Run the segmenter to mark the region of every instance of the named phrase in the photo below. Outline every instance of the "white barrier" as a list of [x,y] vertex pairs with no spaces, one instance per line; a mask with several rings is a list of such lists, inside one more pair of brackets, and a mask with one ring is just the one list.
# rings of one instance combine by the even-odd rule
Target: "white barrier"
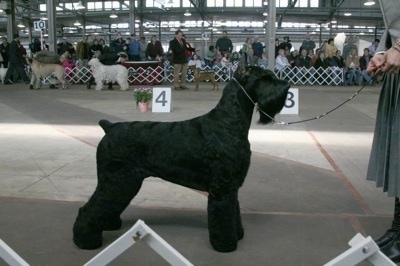
[[10,265],[15,266],[29,266],[29,264],[24,260],[14,251],[2,240],[0,238],[0,256],[4,261]]
[[361,262],[365,260],[370,261],[373,265],[382,266],[396,266],[396,264],[394,263],[380,251],[377,245],[370,236],[365,239],[361,234],[357,233],[349,242],[349,244],[352,247],[335,258],[324,265],[325,266],[331,266],[356,265]]
[[132,228],[84,265],[85,266],[96,266],[105,265],[113,260],[126,250],[131,246],[136,243],[140,240],[142,240],[168,262],[172,265],[177,266],[188,266],[193,265],[177,251],[158,235],[149,227],[142,220],[138,220]]

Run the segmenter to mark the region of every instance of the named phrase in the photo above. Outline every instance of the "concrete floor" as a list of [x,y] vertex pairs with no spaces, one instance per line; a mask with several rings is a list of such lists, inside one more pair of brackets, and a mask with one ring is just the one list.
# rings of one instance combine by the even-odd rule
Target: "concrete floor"
[[[349,248],[348,242],[358,231],[365,236],[377,237],[390,226],[394,201],[372,182],[365,180],[380,85],[367,87],[349,103],[320,119],[288,126],[275,124],[265,126],[256,124],[257,112],[254,116],[249,136],[253,153],[251,167],[243,187],[239,193],[245,230],[245,236],[234,253],[223,254],[213,251],[208,241],[206,206],[207,195],[154,178],[147,179],[142,189],[123,214],[123,228],[117,231],[104,233],[104,247],[111,243],[131,227],[138,219],[142,220],[195,265],[322,265]],[[103,91],[87,90],[84,85],[73,85],[67,90],[51,90],[45,86],[40,90],[29,90],[27,85],[20,84],[0,86],[0,209],[0,237],[31,265],[83,265],[101,250],[87,251],[76,248],[72,242],[72,225],[79,209],[93,192],[96,185],[95,153],[97,144],[104,134],[97,122],[103,118],[113,121],[176,121],[192,118],[206,113],[215,106],[221,96],[225,84],[220,83],[220,92],[212,91],[209,83],[201,83],[200,91],[193,91],[194,84],[189,84],[190,91],[172,91],[173,109],[172,113],[139,113],[133,99],[133,86],[127,91]],[[299,88],[299,115],[278,115],[279,120],[296,121],[317,116],[330,110],[349,98],[359,87],[323,86],[292,86]],[[111,265],[167,265],[167,263],[144,243],[139,242],[113,261]],[[0,265],[6,265],[1,259]]]

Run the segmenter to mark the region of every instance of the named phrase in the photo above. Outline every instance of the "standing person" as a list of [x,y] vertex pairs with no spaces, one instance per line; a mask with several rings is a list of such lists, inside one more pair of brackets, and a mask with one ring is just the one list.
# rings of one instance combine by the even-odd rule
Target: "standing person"
[[300,51],[302,51],[302,49],[306,49],[308,51],[312,49],[312,50],[316,48],[316,46],[315,42],[311,40],[311,37],[309,33],[306,33],[305,37],[305,41],[304,39],[300,48]]
[[289,36],[285,36],[284,39],[284,41],[279,44],[279,49],[288,50],[290,51],[292,48],[291,40],[290,40]]
[[258,35],[254,35],[253,39],[253,43],[251,44],[254,52],[253,58],[253,62],[248,62],[252,65],[257,65],[257,63],[258,59],[262,57],[262,55],[264,47],[260,41],[259,42],[259,37]]
[[[80,71],[80,78],[83,78],[85,73],[82,72],[82,70],[85,66],[86,69],[88,69],[88,64],[90,52],[90,46],[88,41],[88,37],[85,34],[82,39],[77,45],[76,51],[76,55],[78,62],[78,67]],[[81,80],[80,80],[81,82],[83,81]]]
[[279,50],[280,48],[279,47],[280,43],[278,38],[276,38],[275,41],[275,59],[279,54]]
[[113,53],[125,52],[127,48],[126,46],[125,39],[124,41],[120,33],[119,32],[116,36],[116,37],[110,44],[110,48]]
[[140,43],[137,38],[137,35],[133,33],[131,36],[129,44],[129,54],[128,54],[130,62],[131,61],[141,61],[140,54]]
[[161,61],[164,51],[161,42],[157,40],[157,36],[155,35],[154,34],[151,38],[151,42],[149,43],[148,44],[146,52],[146,55],[148,60],[152,60]]
[[174,90],[188,89],[186,86],[186,81],[188,62],[186,56],[186,45],[185,41],[182,37],[184,33],[180,30],[175,31],[175,38],[169,42],[169,54],[172,55],[172,62],[174,66]]
[[67,38],[66,37],[62,37],[62,41],[61,42],[57,44],[56,49],[57,47],[57,54],[61,55],[65,53],[64,52],[68,50],[70,55],[73,57],[75,54],[75,49],[73,45],[71,43],[67,42]]
[[42,50],[41,43],[39,39],[40,38],[35,37],[33,42],[29,44],[29,48],[32,54],[33,55],[34,55],[38,52]]
[[352,49],[356,50],[356,54],[358,54],[358,49],[357,45],[354,44],[354,40],[355,41],[353,36],[349,36],[347,39],[347,43],[344,44],[343,49],[342,55],[345,60],[346,60]]
[[19,34],[15,34],[14,33],[13,40],[10,45],[9,52],[10,57],[9,58],[9,66],[4,79],[4,84],[11,84],[13,83],[9,81],[11,76],[14,72],[16,70],[18,74],[23,80],[25,84],[29,84],[30,82],[25,70],[24,65],[25,67],[25,59],[20,50],[19,39]]
[[249,48],[252,48],[252,38],[248,37],[247,37],[244,44],[242,46],[241,51],[241,55],[247,57]]
[[142,61],[146,61],[146,53],[148,45],[148,42],[146,42],[146,38],[143,36],[141,37],[140,38],[140,51],[139,53],[141,62]]
[[111,53],[111,50],[109,46],[105,44],[105,40],[101,38],[99,41],[99,43],[102,47],[101,52],[103,54]]
[[102,52],[103,48],[104,47],[100,44],[98,39],[94,39],[92,44],[90,46],[90,51],[89,58],[92,58],[94,55],[95,51],[99,51]]
[[230,53],[232,53],[233,47],[232,41],[227,36],[228,34],[226,30],[225,29],[222,33],[222,37],[217,40],[215,47],[218,51],[224,52],[227,51]]
[[383,83],[378,103],[375,128],[371,152],[367,174],[367,180],[375,181],[378,187],[382,187],[384,192],[388,192],[388,197],[395,197],[394,212],[394,218],[392,222],[391,228],[386,231],[384,235],[375,240],[376,244],[380,247],[383,253],[396,263],[400,261],[400,170],[398,161],[399,157],[400,131],[400,110],[399,106],[400,102],[399,96],[400,82],[400,76],[399,72],[400,66],[400,17],[398,13],[400,9],[400,1],[396,0],[379,0],[382,11],[386,29],[384,33],[374,56],[368,65],[367,72],[374,74],[377,73],[386,73]]
[[1,55],[3,59],[3,67],[6,68],[8,67],[9,63],[9,43],[6,37],[2,37],[2,43],[0,45]]
[[375,53],[380,41],[379,39],[375,39],[373,43],[372,41],[372,43],[368,48],[370,52],[369,52],[371,56],[372,54],[372,57]]

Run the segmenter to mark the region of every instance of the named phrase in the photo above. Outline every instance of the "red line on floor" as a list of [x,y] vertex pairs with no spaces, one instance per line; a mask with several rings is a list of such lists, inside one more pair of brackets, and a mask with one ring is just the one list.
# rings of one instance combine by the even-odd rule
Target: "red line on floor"
[[370,215],[374,214],[357,190],[354,187],[340,168],[335,162],[325,149],[322,146],[318,141],[314,135],[309,131],[308,132],[316,144],[318,148],[337,174],[358,204],[365,214]]

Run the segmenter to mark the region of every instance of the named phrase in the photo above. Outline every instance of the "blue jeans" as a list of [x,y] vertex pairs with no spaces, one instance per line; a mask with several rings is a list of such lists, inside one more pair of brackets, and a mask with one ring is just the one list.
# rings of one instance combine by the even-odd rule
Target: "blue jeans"
[[349,75],[348,81],[348,85],[353,85],[353,82],[355,85],[359,85],[360,83],[361,73],[360,69],[350,69],[347,71]]

